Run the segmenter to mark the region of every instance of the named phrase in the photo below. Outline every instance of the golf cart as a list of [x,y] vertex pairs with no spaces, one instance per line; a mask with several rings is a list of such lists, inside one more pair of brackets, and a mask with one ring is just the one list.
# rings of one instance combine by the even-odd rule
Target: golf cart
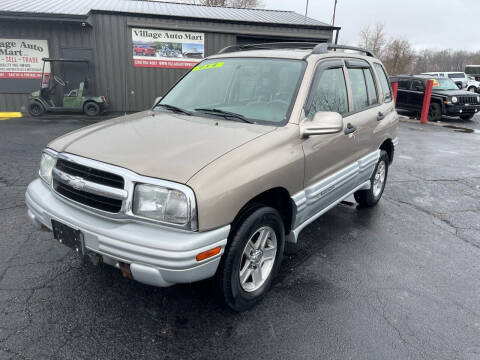
[[28,106],[28,112],[33,116],[39,116],[46,112],[82,112],[90,116],[94,116],[104,111],[107,106],[107,102],[104,96],[92,96],[89,92],[89,81],[88,77],[90,69],[88,60],[72,59],[63,59],[43,58],[42,78],[40,90],[31,93]]

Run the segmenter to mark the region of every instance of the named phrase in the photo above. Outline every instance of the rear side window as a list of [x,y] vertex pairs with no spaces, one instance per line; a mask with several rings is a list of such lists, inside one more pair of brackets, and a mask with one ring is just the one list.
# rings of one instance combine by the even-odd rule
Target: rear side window
[[368,99],[369,105],[373,105],[378,103],[378,99],[374,81],[371,71],[369,68],[364,68],[363,70],[365,77],[367,87]]
[[342,68],[331,68],[323,71],[317,81],[312,93],[312,103],[307,115],[308,118],[312,119],[315,113],[319,111],[326,111],[337,112],[341,114],[344,114],[348,112],[348,100],[344,74]]
[[349,68],[348,71],[350,79],[351,86],[352,92],[352,98],[354,107],[353,111],[359,111],[369,106],[366,82],[365,80],[363,68]]
[[384,102],[388,102],[392,100],[392,94],[390,86],[390,82],[389,82],[383,66],[375,62],[374,66],[379,79],[383,94],[384,100]]

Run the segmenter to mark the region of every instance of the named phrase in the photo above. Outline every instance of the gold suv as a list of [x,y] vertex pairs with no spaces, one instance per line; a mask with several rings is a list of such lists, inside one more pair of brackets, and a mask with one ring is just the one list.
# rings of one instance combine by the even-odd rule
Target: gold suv
[[51,142],[42,153],[39,177],[29,185],[26,195],[29,217],[41,228],[52,231],[55,239],[96,263],[103,262],[119,268],[124,275],[146,284],[163,287],[214,277],[225,302],[236,311],[248,309],[263,299],[280,267],[285,241],[295,243],[302,229],[348,196],[353,195],[362,208],[374,206],[382,196],[397,141],[396,133],[398,120],[387,75],[381,62],[367,50],[331,44],[281,43],[229,47],[199,63],[147,111],[99,123],[67,134]]

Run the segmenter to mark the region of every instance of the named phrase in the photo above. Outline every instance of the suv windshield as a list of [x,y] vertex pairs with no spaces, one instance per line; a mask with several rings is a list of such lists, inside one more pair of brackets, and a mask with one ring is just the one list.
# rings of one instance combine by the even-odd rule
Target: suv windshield
[[434,89],[441,90],[458,90],[458,88],[454,81],[449,78],[438,78],[434,79]]
[[223,58],[203,61],[195,67],[162,99],[155,109],[168,109],[167,106],[173,106],[196,115],[223,117],[233,121],[250,120],[256,122],[277,125],[284,123],[288,119],[305,65],[302,60],[259,58]]

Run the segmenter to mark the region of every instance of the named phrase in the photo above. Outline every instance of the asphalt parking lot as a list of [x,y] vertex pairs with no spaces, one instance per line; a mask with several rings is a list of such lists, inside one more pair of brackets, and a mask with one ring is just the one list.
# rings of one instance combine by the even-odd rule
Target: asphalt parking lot
[[[0,121],[0,359],[81,359],[90,358],[113,359],[137,358],[176,359],[480,359],[480,133],[468,133],[433,125],[421,125],[413,121],[400,123],[399,146],[383,199],[375,209],[361,210],[350,204],[339,205],[304,230],[295,249],[291,249],[282,266],[281,275],[264,302],[251,311],[237,314],[221,306],[213,296],[210,281],[162,289],[146,286],[124,278],[116,269],[105,266],[84,265],[76,255],[52,240],[51,234],[34,230],[27,217],[24,202],[24,194],[27,184],[36,177],[41,151],[48,141],[71,130],[88,125],[92,120],[64,117],[59,119],[13,119]],[[480,116],[473,121],[453,124],[480,130]]]

